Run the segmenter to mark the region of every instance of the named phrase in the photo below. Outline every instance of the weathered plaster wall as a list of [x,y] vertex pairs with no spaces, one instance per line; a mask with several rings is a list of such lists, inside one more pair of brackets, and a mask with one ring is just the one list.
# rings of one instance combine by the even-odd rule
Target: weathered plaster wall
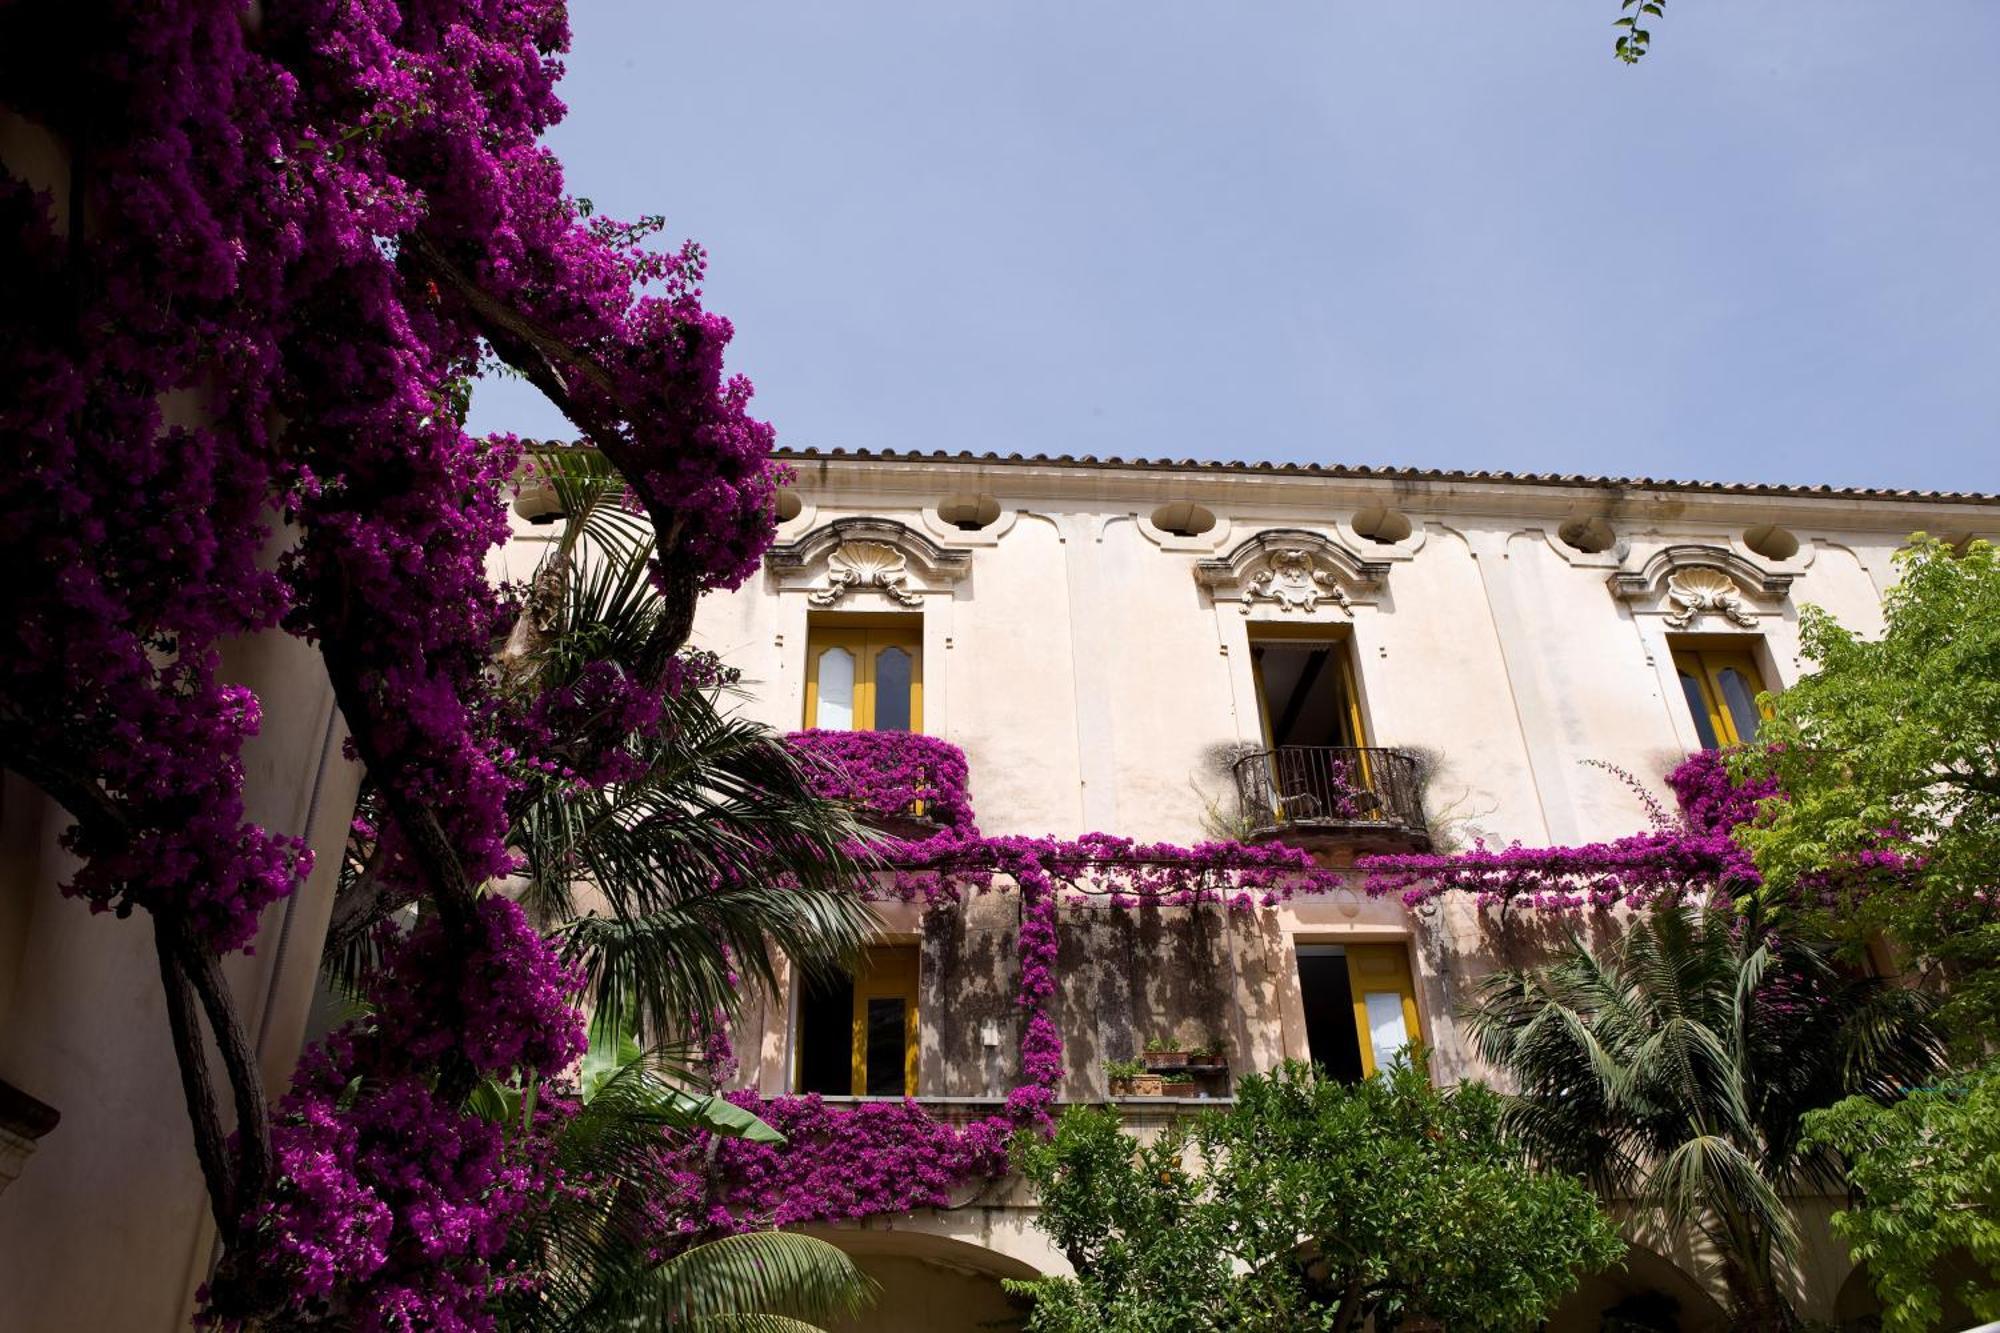
[[[798,471],[799,514],[779,531],[790,542],[844,515],[885,518],[970,555],[970,572],[954,583],[908,571],[924,620],[925,729],[964,748],[983,831],[1070,834],[1092,829],[1181,842],[1204,837],[1229,787],[1214,759],[1218,747],[1262,738],[1248,644],[1258,626],[1311,624],[1351,636],[1361,706],[1373,743],[1421,749],[1438,762],[1427,805],[1441,835],[1540,844],[1616,837],[1644,826],[1644,807],[1619,781],[1584,761],[1619,765],[1666,798],[1660,774],[1698,742],[1673,670],[1662,578],[1641,594],[1613,595],[1612,575],[1635,576],[1664,551],[1694,547],[1735,562],[1750,628],[1710,614],[1687,628],[1752,652],[1773,688],[1798,678],[1798,607],[1814,602],[1867,633],[1880,628],[1879,600],[1908,531],[2000,531],[1994,506],[1464,481],[1416,483],[1225,473],[918,460],[806,461]],[[1228,920],[1176,910],[1065,912],[1055,1012],[1066,1039],[1065,1097],[1103,1097],[1102,1062],[1134,1054],[1149,1035],[1224,1039],[1237,1073],[1307,1054],[1293,949],[1300,943],[1409,941],[1422,1021],[1441,1080],[1483,1075],[1452,1016],[1478,978],[1502,963],[1527,963],[1554,940],[1549,926],[1516,919],[1503,930],[1462,901],[1415,918],[1398,904],[1338,895]],[[919,1090],[926,1097],[997,1097],[1015,1080],[1014,900],[999,894],[928,916],[894,908],[891,932],[923,942]],[[986,1309],[992,1286],[965,1253],[1053,1272],[1064,1266],[1032,1229],[1026,1197],[839,1231],[911,1294],[867,1327],[945,1327],[943,1309]],[[785,730],[801,724],[810,570],[802,580],[765,575],[701,605],[695,638],[742,667],[757,691],[752,714]],[[1353,560],[1387,566],[1378,589],[1306,612],[1212,594],[1195,571],[1272,528],[1313,532]],[[1701,1257],[1654,1235],[1629,1274],[1608,1276],[1557,1320],[1583,1329],[1619,1290],[1703,1272]],[[789,996],[777,996],[741,1025],[738,1050],[758,1052],[743,1076],[771,1094],[789,1086]],[[1852,1267],[1813,1206],[1799,1284],[1807,1315],[1831,1315]],[[1002,517],[983,531],[962,532],[938,520],[938,501],[950,494],[993,496]],[[1162,532],[1149,517],[1170,499],[1208,507],[1215,527],[1194,538]],[[1375,505],[1400,510],[1412,530],[1388,545],[1358,535],[1352,516]],[[1774,560],[1745,545],[1746,530],[1776,523],[1799,539],[1796,553]],[[1603,520],[1615,540],[1592,553],[1558,538],[1565,522]],[[1697,1281],[1683,1279],[1688,1328],[1713,1325]],[[834,610],[891,610],[880,594],[856,593]],[[972,1248],[940,1269],[933,1247],[944,1240]],[[1147,1126],[1172,1112],[1127,1104]],[[1783,596],[1764,595],[1755,584],[1788,578]]]

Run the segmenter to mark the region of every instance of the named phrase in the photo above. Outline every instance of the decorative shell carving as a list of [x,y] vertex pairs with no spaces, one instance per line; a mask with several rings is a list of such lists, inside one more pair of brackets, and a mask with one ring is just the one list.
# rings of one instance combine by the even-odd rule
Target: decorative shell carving
[[1321,567],[1311,552],[1301,547],[1284,547],[1273,551],[1267,559],[1265,567],[1249,579],[1243,604],[1243,614],[1248,615],[1255,600],[1260,599],[1276,603],[1282,612],[1312,613],[1323,598],[1345,609],[1349,607],[1349,600],[1329,571]]
[[1665,595],[1668,608],[1664,617],[1667,624],[1676,629],[1685,629],[1702,614],[1717,614],[1740,626],[1753,627],[1756,623],[1755,615],[1745,604],[1742,591],[1736,581],[1722,571],[1706,567],[1691,567],[1675,570],[1668,578]]
[[889,545],[871,541],[847,541],[838,546],[827,558],[827,588],[807,594],[810,604],[823,607],[835,605],[851,591],[874,589],[905,606],[919,604],[920,596],[908,587],[908,569],[906,556]]

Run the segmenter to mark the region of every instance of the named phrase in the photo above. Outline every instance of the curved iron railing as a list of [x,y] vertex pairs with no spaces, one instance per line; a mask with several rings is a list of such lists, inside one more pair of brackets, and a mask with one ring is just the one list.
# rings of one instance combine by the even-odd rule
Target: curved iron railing
[[1415,755],[1399,750],[1377,747],[1282,746],[1245,754],[1232,765],[1241,809],[1256,831],[1266,833],[1290,828],[1331,830],[1346,828],[1428,836],[1421,800],[1422,763]]

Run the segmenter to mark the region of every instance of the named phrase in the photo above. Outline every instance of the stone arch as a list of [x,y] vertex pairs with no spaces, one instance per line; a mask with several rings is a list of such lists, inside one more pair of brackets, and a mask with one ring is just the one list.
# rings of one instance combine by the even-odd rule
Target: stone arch
[[1835,1295],[1832,1313],[1835,1324],[1841,1327],[1862,1327],[1871,1316],[1878,1316],[1884,1308],[1873,1290],[1872,1277],[1865,1265],[1856,1265],[1848,1274]]
[[843,1249],[881,1288],[877,1304],[857,1318],[828,1324],[829,1333],[984,1333],[1019,1319],[1026,1306],[1006,1295],[1002,1281],[1041,1276],[1041,1268],[1016,1252],[1010,1237],[982,1224],[982,1215],[994,1210],[971,1210],[973,1214],[928,1212],[849,1225],[812,1228],[811,1232]]
[[1655,1307],[1664,1313],[1670,1300],[1674,1333],[1720,1333],[1729,1326],[1725,1311],[1703,1285],[1670,1260],[1644,1245],[1629,1244],[1625,1259],[1617,1267],[1586,1277],[1577,1290],[1556,1307],[1545,1326],[1552,1333],[1597,1333],[1606,1312],[1620,1306],[1635,1313],[1657,1298],[1665,1298]]

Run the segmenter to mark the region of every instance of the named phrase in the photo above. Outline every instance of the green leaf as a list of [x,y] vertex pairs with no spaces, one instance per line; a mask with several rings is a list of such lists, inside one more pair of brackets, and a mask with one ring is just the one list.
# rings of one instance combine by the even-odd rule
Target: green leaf
[[641,1061],[643,1053],[638,1041],[636,1012],[627,1004],[622,1002],[601,1006],[593,1016],[588,1033],[588,1047],[581,1066],[581,1101],[587,1106],[607,1082],[625,1068]]
[[[643,1305],[648,1313],[672,1326],[702,1326],[698,1321],[738,1321],[751,1314],[817,1321],[855,1315],[873,1299],[876,1287],[842,1250],[818,1238],[783,1232],[749,1232],[694,1246],[658,1267],[649,1276]],[[710,1322],[709,1328],[753,1328],[755,1324]]]

